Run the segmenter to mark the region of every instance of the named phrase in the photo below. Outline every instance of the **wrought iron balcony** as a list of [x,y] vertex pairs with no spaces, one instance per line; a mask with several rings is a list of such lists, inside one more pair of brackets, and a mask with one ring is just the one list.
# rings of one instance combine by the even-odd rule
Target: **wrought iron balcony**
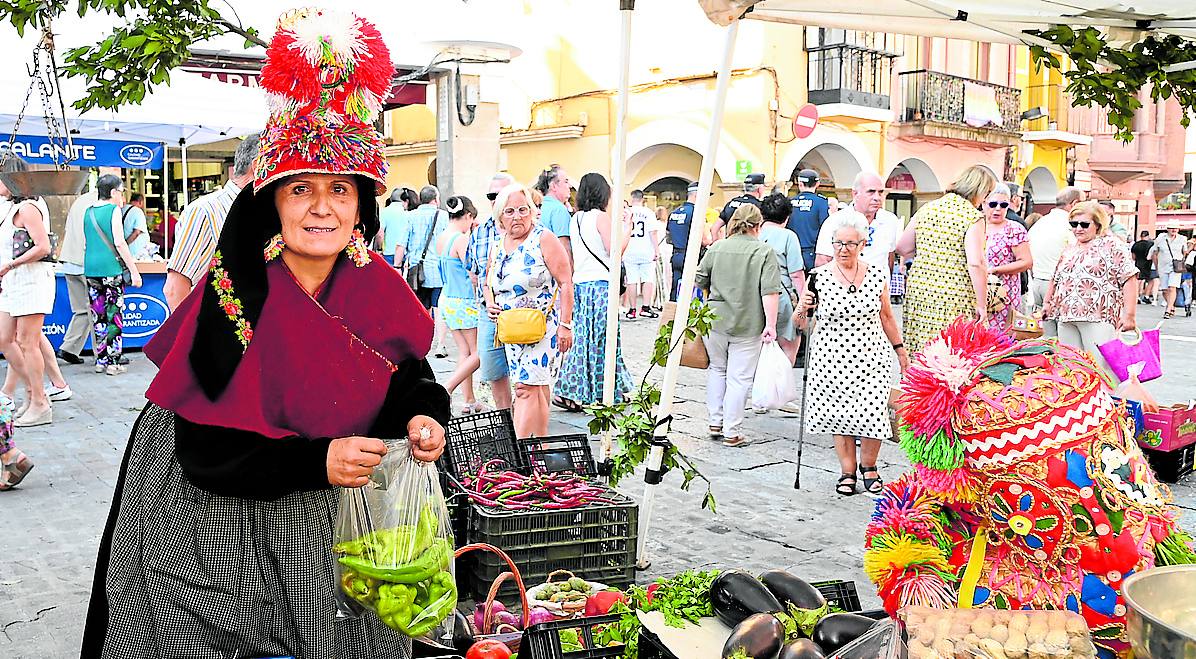
[[818,105],[840,103],[886,110],[890,108],[889,92],[892,61],[895,54],[848,44],[807,47],[809,68],[808,87],[808,101]]
[[899,79],[902,96],[902,106],[899,112],[899,121],[914,126],[901,131],[905,134],[919,133],[924,136],[959,141],[998,145],[1008,145],[1019,141],[1021,127],[1020,90],[995,84],[927,70],[917,70],[900,73]]

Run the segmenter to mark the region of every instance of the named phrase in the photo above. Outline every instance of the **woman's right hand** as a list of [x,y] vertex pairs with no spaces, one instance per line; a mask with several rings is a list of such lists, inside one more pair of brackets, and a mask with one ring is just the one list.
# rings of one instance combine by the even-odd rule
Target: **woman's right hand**
[[141,276],[139,272],[133,271],[131,274],[131,286],[135,288],[139,288],[143,286],[143,281]]
[[329,446],[326,461],[328,481],[331,485],[343,487],[360,487],[366,484],[374,468],[380,464],[382,457],[388,452],[385,443],[378,439],[358,436],[350,436],[334,439]]
[[804,315],[810,309],[816,308],[817,304],[817,299],[815,293],[808,291],[803,294],[797,312]]

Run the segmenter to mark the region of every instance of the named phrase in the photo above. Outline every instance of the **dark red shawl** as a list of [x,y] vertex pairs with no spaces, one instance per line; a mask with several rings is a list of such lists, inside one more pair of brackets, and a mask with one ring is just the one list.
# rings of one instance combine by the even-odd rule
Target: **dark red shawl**
[[[231,355],[228,328],[219,327],[219,319],[200,318],[211,288],[206,275],[144,350],[161,369],[147,391],[148,400],[193,422],[244,430],[270,437],[337,437],[366,434],[381,411],[393,373],[406,360],[421,360],[427,355],[433,334],[432,320],[400,275],[376,253],[370,263],[360,269],[342,255],[316,300],[309,296],[278,258],[264,267],[265,293],[253,326],[253,337],[243,354]],[[207,374],[197,378],[195,367],[220,359],[233,361],[222,387],[213,388]],[[212,337],[202,337],[203,332],[219,332],[222,343],[208,349]]]

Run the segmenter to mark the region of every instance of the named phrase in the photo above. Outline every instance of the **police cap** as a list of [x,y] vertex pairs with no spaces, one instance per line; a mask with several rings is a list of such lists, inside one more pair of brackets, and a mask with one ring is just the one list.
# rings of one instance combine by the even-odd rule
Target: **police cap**
[[804,185],[816,185],[819,181],[819,175],[815,170],[809,169],[803,169],[798,174],[797,178],[798,182]]

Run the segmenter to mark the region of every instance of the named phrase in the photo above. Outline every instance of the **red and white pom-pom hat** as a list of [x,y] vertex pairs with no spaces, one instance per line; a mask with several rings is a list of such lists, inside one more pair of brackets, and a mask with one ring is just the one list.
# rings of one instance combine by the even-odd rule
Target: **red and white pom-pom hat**
[[384,142],[372,125],[391,91],[394,69],[389,52],[374,24],[351,13],[311,8],[293,10],[282,15],[267,51],[259,83],[266,92],[271,111],[255,167],[255,191],[287,175],[306,173],[357,174],[376,180],[378,194],[384,193],[387,164],[382,152]]

